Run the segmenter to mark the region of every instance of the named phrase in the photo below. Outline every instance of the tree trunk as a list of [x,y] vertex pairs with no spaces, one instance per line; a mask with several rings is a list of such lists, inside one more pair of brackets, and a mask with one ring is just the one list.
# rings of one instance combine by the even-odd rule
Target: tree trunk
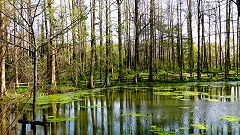
[[222,25],[221,20],[221,0],[218,0],[218,4],[219,12],[218,17],[219,15],[219,62],[220,70],[222,70],[222,42],[221,44],[222,40],[221,41],[222,38],[222,29],[221,31],[222,28],[221,23]]
[[198,66],[197,73],[197,78],[199,82],[201,80],[201,76],[200,67],[201,64],[200,61],[201,63],[200,58],[201,60],[200,56],[201,52],[200,45],[200,38],[201,40],[200,35],[200,23],[201,15],[200,10],[201,0],[196,1],[198,2],[198,13],[197,11],[198,17],[197,27],[198,29],[198,57],[197,68]]
[[[6,83],[5,79],[6,81],[5,72],[5,66],[6,50],[6,43],[1,41],[0,42],[0,62],[1,70],[0,68],[1,74],[1,90],[0,97],[4,95],[5,95],[6,87]],[[5,31],[7,31],[7,27],[6,22],[7,21],[2,12],[0,12],[0,30],[1,28],[0,35],[0,39],[6,39],[7,37]],[[3,9],[5,4],[5,0],[1,1],[0,2],[0,9]]]
[[226,52],[225,56],[226,54],[225,59],[225,79],[228,80],[230,67],[230,17],[231,9],[230,2],[231,1],[227,0],[226,5],[226,35],[227,33],[226,38],[226,50],[225,54]]
[[[72,73],[72,80],[74,85],[77,86],[78,82],[78,65],[77,50],[77,45],[76,30],[76,26],[73,26],[72,29],[72,46],[73,50],[72,61],[72,70],[73,68]],[[76,19],[77,14],[76,13],[80,11],[77,11],[77,7],[75,6],[77,6],[75,0],[72,0],[71,18],[71,22],[74,22]]]
[[182,72],[183,74],[183,70],[182,67],[183,69],[182,60],[182,40],[181,36],[182,38],[181,34],[182,36],[181,31],[181,10],[180,12],[181,8],[181,1],[180,1],[177,6],[177,24],[178,22],[177,31],[177,52],[178,66],[180,70],[180,72],[179,77],[180,75],[180,80],[183,80],[183,76]]
[[194,56],[193,43],[192,28],[192,0],[188,0],[188,36],[189,52],[189,64],[190,72],[190,76],[193,76],[194,62]]
[[[94,73],[94,60],[95,48],[96,44],[95,29],[95,10],[92,10],[94,11],[91,14],[91,53],[90,68],[90,73],[88,85],[88,88],[93,89],[94,87],[94,79],[93,81]],[[95,9],[96,5],[95,7],[96,2],[95,0],[91,0],[91,4],[92,8]]]
[[215,17],[215,68],[218,68],[218,52],[217,39],[217,32],[218,34],[217,29],[217,19],[218,21],[217,14],[217,6],[216,4]]
[[[51,93],[56,93],[56,42],[57,41],[53,40],[50,42],[51,58]],[[54,10],[52,6],[53,0],[48,0],[48,4],[49,16],[50,32],[50,37],[53,36],[55,24],[54,19]]]
[[154,39],[154,35],[153,24],[154,26],[153,22],[154,14],[154,8],[155,10],[154,5],[154,0],[150,0],[150,54],[149,58],[150,56],[149,67],[149,78],[148,76],[149,82],[153,82],[153,49]]
[[240,27],[239,18],[239,14],[237,17],[237,64],[236,62],[237,70],[237,76],[239,76],[239,68],[240,56],[239,58],[240,54],[240,48],[239,50],[240,46],[239,44],[240,42],[240,36],[239,38],[240,34],[240,31],[239,33]]
[[118,41],[119,57],[119,76],[118,74],[119,81],[124,77],[123,74],[123,67],[122,52],[122,26],[121,11],[121,6],[122,0],[117,0],[118,12]]
[[139,0],[135,0],[135,11],[134,15],[135,13],[134,17],[135,31],[135,56],[134,67],[135,65],[134,69],[135,71],[134,80],[134,84],[137,84],[138,83],[139,71],[139,33],[140,35],[139,28],[139,18],[138,14],[139,10],[138,11],[139,7],[138,6]]
[[100,38],[100,42],[99,40],[100,44],[100,79],[103,83],[103,72],[104,68],[103,67],[104,62],[103,57],[103,17],[102,19],[103,15],[103,0],[99,0],[99,26]]
[[205,4],[203,0],[201,3],[201,21],[202,31],[201,35],[202,34],[201,38],[202,42],[202,58],[203,62],[202,67],[202,71],[204,70],[208,70],[208,64],[207,59],[208,61],[207,56],[207,49],[205,39],[205,23],[204,25],[205,21],[205,17],[204,19],[205,14],[204,7],[205,9],[204,4]]
[[211,52],[212,54],[211,45],[211,23],[210,18],[211,20],[211,15],[208,15],[209,18],[208,19],[209,26],[208,27],[208,34],[209,32],[208,41],[208,69],[211,69],[212,65],[212,56]]
[[111,57],[110,54],[110,48],[111,50],[110,45],[110,41],[109,26],[110,28],[109,23],[109,17],[110,11],[109,13],[110,8],[109,8],[110,6],[108,0],[106,0],[105,7],[106,5],[105,9],[106,7],[106,16],[105,14],[106,18],[106,42],[105,40],[106,44],[106,58],[105,73],[105,84],[106,88],[108,86],[110,86],[110,82],[109,73],[110,67],[109,69],[110,65],[110,61],[109,58]]

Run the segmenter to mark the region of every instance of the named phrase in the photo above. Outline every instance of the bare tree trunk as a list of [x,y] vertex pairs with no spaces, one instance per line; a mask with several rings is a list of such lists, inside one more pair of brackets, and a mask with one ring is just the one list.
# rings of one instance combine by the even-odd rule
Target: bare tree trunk
[[240,31],[239,33],[240,27],[239,18],[239,14],[237,17],[237,64],[236,62],[237,70],[237,76],[239,76],[239,68],[240,56],[239,58],[240,54],[240,44],[239,46],[240,40],[240,36],[239,38],[240,34]]
[[[14,52],[14,59],[15,73],[15,82],[17,87],[19,87],[19,76],[18,73],[19,75],[18,68],[18,64],[19,66],[18,61],[18,48],[17,47],[13,48],[15,49]],[[17,30],[17,26],[15,21],[14,24],[14,32],[13,43],[16,44],[17,44],[16,38]],[[14,0],[13,3],[15,6],[16,4],[16,0]],[[13,12],[16,13],[16,10],[15,7]]]
[[90,73],[88,85],[88,88],[93,89],[94,87],[93,76],[94,78],[94,60],[95,48],[96,44],[95,29],[95,12],[96,2],[95,0],[91,0],[91,5],[94,10],[93,11],[91,15],[91,53],[90,68]]
[[[72,78],[73,84],[77,86],[78,82],[78,68],[77,64],[78,66],[77,61],[78,61],[77,54],[77,46],[76,42],[77,44],[76,31],[76,26],[73,26],[72,29],[72,44],[73,44],[72,46],[73,50],[72,61],[72,65],[73,69],[72,74]],[[72,3],[71,16],[71,22],[74,22],[75,18],[76,20],[77,12],[80,12],[78,11],[77,10],[77,2],[76,4],[75,0],[72,0],[71,5]],[[70,2],[69,3],[70,5]]]
[[[231,67],[235,68],[236,66],[236,52],[235,47],[236,49],[235,42],[235,30],[233,29],[235,29],[233,17],[234,13],[233,12],[235,11],[232,10],[231,13],[231,18],[232,22],[231,20],[232,24],[232,46],[233,58],[232,62],[233,60],[232,65],[229,66],[231,66],[230,68],[231,70]],[[230,9],[232,9],[233,9],[233,7],[231,3],[230,5]]]
[[138,6],[139,0],[135,0],[135,13],[134,17],[135,31],[135,61],[134,61],[135,63],[134,68],[135,72],[134,79],[134,84],[137,84],[138,83],[139,71],[139,33],[140,35],[139,28],[139,24],[140,26],[138,13],[139,11],[139,4]]
[[[50,47],[51,52],[51,93],[56,93],[56,41],[54,40],[53,40],[50,42],[51,48]],[[55,24],[54,19],[54,10],[52,6],[53,0],[48,0],[48,5],[49,15],[50,31],[50,38],[53,35],[55,27],[54,24]]]
[[226,54],[225,59],[225,79],[228,80],[230,67],[230,17],[231,9],[230,2],[231,1],[227,0],[226,5],[226,35],[227,33],[226,38],[226,48],[225,52],[226,50],[225,54],[226,52],[225,56]]
[[211,26],[211,23],[210,18],[211,20],[211,15],[209,13],[208,18],[208,24],[209,22],[208,31],[209,34],[208,39],[208,69],[211,69],[212,65],[212,57],[211,42],[211,28],[210,30]]
[[106,42],[105,40],[106,44],[106,58],[105,73],[105,86],[110,86],[109,70],[110,68],[109,69],[110,65],[110,61],[109,58],[111,57],[110,54],[110,48],[111,50],[110,45],[110,36],[109,31],[110,33],[109,29],[110,25],[109,27],[109,17],[110,11],[109,13],[110,7],[109,2],[110,1],[106,0],[105,7],[106,5],[105,9],[106,7],[106,14],[105,12],[106,16],[105,14],[106,18]]
[[219,15],[218,13],[219,19],[218,17],[219,21],[219,60],[220,70],[222,70],[222,42],[221,44],[222,40],[221,41],[222,38],[222,29],[221,31],[222,28],[221,23],[222,25],[221,20],[222,22],[221,17],[221,0],[218,0],[218,1]]
[[131,25],[130,16],[131,16],[130,9],[130,1],[128,0],[124,0],[124,4],[125,18],[125,29],[126,27],[125,32],[126,34],[125,39],[126,55],[126,67],[127,69],[131,69],[131,65],[132,63],[131,59],[132,55],[131,56],[132,51],[131,46],[131,39],[130,30],[131,26],[129,25]]
[[192,0],[188,0],[188,36],[189,52],[189,62],[190,72],[190,76],[193,76],[194,62],[194,56],[193,43],[192,28]]
[[119,57],[119,76],[118,74],[119,81],[124,77],[123,74],[123,67],[122,52],[122,25],[121,12],[121,8],[122,0],[117,0],[118,12],[118,41]]
[[154,23],[153,25],[154,12],[154,8],[155,10],[154,5],[154,0],[150,0],[150,54],[149,58],[150,56],[149,71],[149,82],[153,82],[153,51],[154,37],[154,33],[153,27]]
[[99,40],[100,44],[100,79],[103,83],[103,70],[104,70],[103,66],[104,62],[103,57],[103,0],[99,0],[99,26],[100,38],[100,42]]
[[198,7],[198,14],[197,12],[198,16],[198,22],[197,23],[198,27],[197,25],[198,31],[198,58],[197,67],[198,65],[197,74],[197,78],[200,82],[201,79],[201,75],[200,68],[201,62],[200,64],[201,60],[200,62],[201,57],[200,56],[201,52],[200,45],[200,38],[201,40],[200,35],[200,25],[201,13],[200,12],[201,0],[199,0],[197,1]]
[[201,3],[201,17],[202,33],[201,32],[202,36],[201,38],[202,42],[202,50],[203,48],[202,54],[202,58],[203,62],[202,67],[202,72],[204,69],[208,70],[208,62],[207,53],[207,49],[205,39],[205,16],[204,18],[205,14],[205,6],[204,8],[205,4],[205,0],[203,0]]
[[217,29],[217,19],[218,21],[217,14],[217,6],[216,4],[215,17],[215,68],[218,68],[218,52],[217,39],[217,32],[218,34]]
[[[1,41],[0,42],[0,62],[1,70],[0,68],[1,74],[1,91],[0,96],[1,96],[5,95],[6,87],[6,83],[5,79],[6,81],[5,72],[5,66],[6,50],[6,43]],[[0,12],[0,39],[4,39],[7,38],[6,35],[7,28],[6,21],[7,21],[2,12]],[[5,5],[5,0],[1,1],[0,2],[0,9],[3,9]]]
[[181,1],[179,1],[177,5],[177,21],[178,25],[177,28],[177,52],[178,66],[180,70],[180,75],[179,73],[180,77],[180,80],[183,80],[183,66],[182,51],[182,39],[181,24],[182,26],[181,21]]

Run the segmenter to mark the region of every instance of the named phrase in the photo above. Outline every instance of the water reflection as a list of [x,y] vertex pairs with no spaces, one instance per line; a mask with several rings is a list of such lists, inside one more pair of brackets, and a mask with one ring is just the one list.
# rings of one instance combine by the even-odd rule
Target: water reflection
[[[154,134],[150,131],[152,126],[160,127],[165,131],[170,133],[193,134],[206,134],[213,135],[217,134],[221,135],[228,134],[239,134],[240,126],[239,122],[228,122],[225,120],[219,119],[219,116],[240,116],[240,111],[239,96],[240,98],[239,86],[233,86],[229,85],[224,87],[202,86],[195,86],[180,88],[176,88],[170,91],[191,91],[200,94],[196,95],[186,95],[180,99],[174,98],[170,95],[155,95],[152,93],[158,90],[152,88],[116,87],[103,90],[100,92],[93,92],[82,100],[63,104],[52,104],[46,109],[39,109],[38,112],[39,120],[43,114],[47,112],[49,116],[53,116],[59,118],[74,118],[74,120],[50,123],[50,134],[57,135],[95,135],[99,134],[106,135],[134,134]],[[193,125],[197,123],[202,124],[206,126],[206,130]],[[37,131],[38,134],[43,134],[43,128],[38,126]]]

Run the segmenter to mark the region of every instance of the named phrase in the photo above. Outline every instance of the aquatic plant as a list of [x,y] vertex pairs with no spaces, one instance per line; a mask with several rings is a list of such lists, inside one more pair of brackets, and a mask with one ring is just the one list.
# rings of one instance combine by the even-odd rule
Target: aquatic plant
[[122,117],[129,116],[142,117],[148,116],[145,114],[133,113],[129,113],[127,114],[121,114]]
[[207,130],[207,128],[205,124],[197,123],[191,124],[192,127],[196,127],[198,129],[203,130]]
[[229,122],[235,122],[240,121],[240,117],[238,116],[220,116],[217,118],[228,121]]
[[155,126],[151,126],[150,132],[154,133],[152,134],[166,135],[177,134],[174,132],[170,132],[164,131],[162,127],[158,127],[154,125]]
[[72,121],[76,118],[68,117],[59,117],[57,118],[53,116],[48,116],[48,122],[61,122],[68,121]]
[[[62,103],[60,104],[68,103],[72,101],[75,101],[84,100],[83,98],[86,96],[88,96],[90,92],[88,91],[79,91],[77,92],[70,92],[63,94],[57,94],[45,96],[39,96],[37,99],[37,105],[42,105],[54,103]],[[31,103],[32,103],[32,100],[34,99],[31,99],[26,102]]]

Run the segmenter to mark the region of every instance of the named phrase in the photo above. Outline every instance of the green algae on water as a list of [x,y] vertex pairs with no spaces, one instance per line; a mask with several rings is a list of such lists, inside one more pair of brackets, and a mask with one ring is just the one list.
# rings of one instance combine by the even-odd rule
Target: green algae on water
[[[71,92],[63,94],[56,94],[52,95],[44,96],[37,97],[37,101],[36,104],[39,105],[44,105],[54,103],[58,103],[63,104],[68,103],[72,101],[77,101],[84,100],[83,98],[88,95],[89,95],[89,92],[87,91],[80,91],[78,92]],[[34,102],[33,101],[33,99],[31,99],[27,102],[30,103]]]
[[203,98],[201,99],[212,102],[219,102],[219,100],[217,99]]
[[220,116],[217,118],[228,121],[229,122],[235,122],[240,121],[240,117],[238,116]]
[[179,107],[182,109],[188,109],[190,107]]
[[207,130],[206,125],[204,124],[199,123],[195,123],[190,125],[193,127],[197,127],[195,128],[202,130]]
[[144,114],[134,113],[129,113],[127,114],[121,114],[122,117],[131,116],[140,117],[144,117],[148,115]]
[[66,118],[64,117],[55,118],[54,116],[48,116],[48,122],[59,122],[70,121],[74,121],[75,118],[69,117]]

